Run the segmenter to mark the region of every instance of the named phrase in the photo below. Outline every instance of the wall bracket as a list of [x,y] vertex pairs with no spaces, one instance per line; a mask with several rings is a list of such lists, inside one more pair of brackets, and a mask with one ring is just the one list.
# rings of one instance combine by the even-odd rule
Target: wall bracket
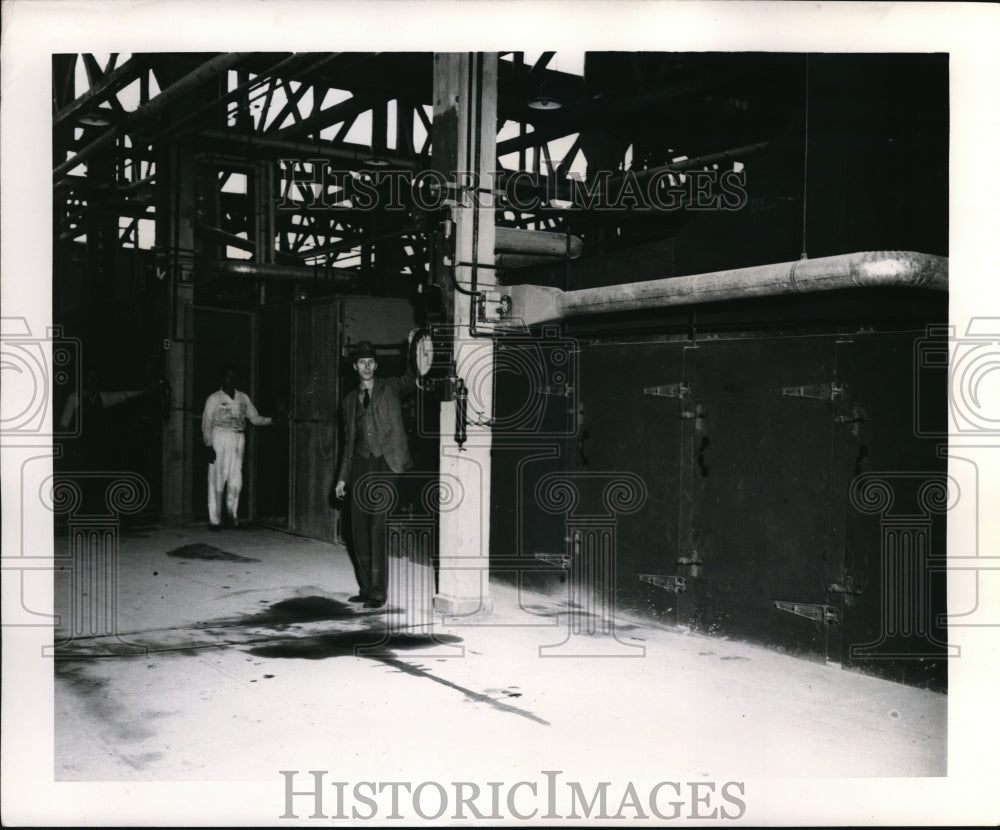
[[840,615],[838,609],[830,605],[801,603],[775,600],[774,605],[778,610],[800,616],[830,625],[840,624]]
[[686,593],[687,589],[686,578],[678,576],[655,574],[641,574],[637,574],[639,580],[659,587],[674,593]]

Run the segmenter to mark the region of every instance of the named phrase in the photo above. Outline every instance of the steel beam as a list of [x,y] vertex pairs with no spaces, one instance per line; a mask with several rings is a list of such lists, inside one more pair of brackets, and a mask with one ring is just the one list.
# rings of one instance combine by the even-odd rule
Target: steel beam
[[100,152],[113,146],[120,135],[129,134],[150,119],[162,113],[172,104],[199,87],[231,69],[246,57],[246,53],[227,53],[210,59],[168,87],[145,105],[132,112],[122,123],[108,129],[96,139],[78,151],[76,155],[56,166],[52,174],[57,180],[77,166]]
[[290,140],[307,135],[317,129],[321,130],[327,126],[338,123],[342,120],[359,114],[372,107],[377,100],[365,95],[357,95],[329,107],[290,126],[279,130],[272,135],[275,139]]
[[61,109],[53,118],[53,126],[58,127],[87,109],[102,102],[110,95],[116,94],[138,78],[141,73],[147,69],[145,61],[132,57],[121,66],[102,77],[95,86]]
[[565,107],[559,113],[559,123],[550,127],[544,127],[522,136],[518,136],[498,143],[496,149],[498,157],[527,148],[535,147],[553,140],[584,131],[591,127],[606,124],[643,108],[682,96],[688,95],[733,79],[732,73],[720,73],[708,78],[686,81],[669,85],[625,99],[607,99],[601,95],[595,96],[581,103]]

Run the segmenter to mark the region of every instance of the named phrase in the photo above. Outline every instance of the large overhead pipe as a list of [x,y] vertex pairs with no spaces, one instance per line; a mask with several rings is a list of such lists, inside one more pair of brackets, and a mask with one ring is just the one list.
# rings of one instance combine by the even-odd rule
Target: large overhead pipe
[[511,254],[544,257],[558,257],[574,259],[582,255],[583,243],[579,237],[547,231],[540,231],[498,226],[495,229],[495,251],[499,254]]
[[252,241],[227,232],[219,228],[198,221],[194,225],[195,236],[246,251],[252,254],[256,252],[256,246]]
[[565,292],[555,288],[529,285],[511,286],[512,316],[530,325],[583,315],[656,308],[861,287],[899,286],[946,291],[948,287],[948,258],[913,252],[860,252],[849,254],[694,275]]
[[[763,141],[752,144],[742,146],[719,152],[712,153],[689,159],[681,159],[661,166],[631,171],[629,173],[634,179],[643,180],[656,174],[664,174],[670,172],[682,172],[698,167],[703,167],[725,161],[736,160],[752,154],[764,149],[769,145],[770,141]],[[608,185],[623,185],[627,176],[621,175],[609,180]]]
[[219,274],[271,281],[281,281],[304,282],[314,281],[333,284],[337,286],[348,287],[357,283],[359,276],[358,271],[346,269],[322,269],[266,263],[259,263],[244,261],[226,261],[212,264],[209,269]]
[[[249,133],[235,130],[207,129],[199,133],[200,138],[212,141],[227,142],[235,151],[243,148],[252,153],[256,150],[264,150],[290,157],[305,159],[320,158],[346,161],[361,164],[372,161],[372,149],[360,145],[336,144],[329,141],[297,141],[278,139],[255,133]],[[398,154],[390,154],[382,156],[394,170],[415,170],[418,166],[418,161]]]
[[55,167],[53,173],[56,180],[77,166],[114,143],[118,136],[128,133],[144,121],[160,113],[168,106],[202,85],[224,73],[241,62],[250,53],[226,53],[210,59],[162,91],[145,105],[130,113],[122,123],[108,129],[74,156]]

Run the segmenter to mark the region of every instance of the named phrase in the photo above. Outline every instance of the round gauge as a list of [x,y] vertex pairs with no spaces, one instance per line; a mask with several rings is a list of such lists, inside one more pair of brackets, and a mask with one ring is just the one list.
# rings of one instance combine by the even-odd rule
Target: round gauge
[[414,370],[418,377],[425,377],[431,369],[434,358],[434,344],[430,331],[420,329],[415,332],[411,342],[411,359]]

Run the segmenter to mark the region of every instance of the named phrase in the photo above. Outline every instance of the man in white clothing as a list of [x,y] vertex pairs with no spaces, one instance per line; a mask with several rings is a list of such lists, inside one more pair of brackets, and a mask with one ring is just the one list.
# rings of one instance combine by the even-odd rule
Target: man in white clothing
[[[245,443],[245,430],[247,421],[256,426],[270,425],[273,419],[261,416],[247,395],[235,388],[235,368],[227,365],[223,371],[221,389],[208,396],[202,418],[202,434],[209,455],[208,478],[208,505],[210,529],[219,530],[225,515],[234,527],[238,527],[237,511],[242,484],[242,466]],[[225,490],[225,513],[223,509],[223,494]]]

